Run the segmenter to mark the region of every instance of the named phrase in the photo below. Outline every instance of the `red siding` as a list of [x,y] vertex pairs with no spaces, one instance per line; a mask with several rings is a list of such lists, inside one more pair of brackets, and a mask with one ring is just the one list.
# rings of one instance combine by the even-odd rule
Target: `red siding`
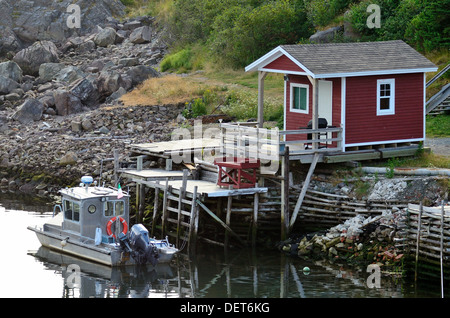
[[[372,142],[377,142],[423,138],[423,73],[415,73],[413,74],[404,74],[385,76],[371,76],[347,78],[346,83],[346,110],[345,114],[346,118],[345,122],[346,128],[346,144],[352,144]],[[376,100],[377,90],[377,80],[385,78],[395,78],[395,115],[387,115],[377,116],[377,104]]]
[[[306,127],[308,123],[312,118],[313,89],[310,80],[305,76],[289,75],[290,80],[286,84],[285,98],[286,116],[286,125],[285,130],[297,130],[301,127]],[[308,114],[297,113],[290,111],[290,83],[309,84],[309,110]],[[331,79],[325,79],[333,82],[332,85],[332,123],[328,123],[328,125],[333,125],[340,128],[341,122],[341,78],[333,78]],[[306,135],[287,135],[287,140],[302,140],[306,139]],[[319,113],[320,115],[320,108]]]
[[282,55],[282,56],[273,61],[265,66],[264,68],[266,69],[281,70],[289,72],[289,71],[294,72],[306,72],[296,64],[294,62],[284,55]]

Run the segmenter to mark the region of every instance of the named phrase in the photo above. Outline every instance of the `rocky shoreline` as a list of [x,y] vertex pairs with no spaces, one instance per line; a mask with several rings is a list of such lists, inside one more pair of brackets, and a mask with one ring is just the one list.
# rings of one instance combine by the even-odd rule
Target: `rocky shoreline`
[[369,264],[375,264],[392,273],[401,274],[402,264],[404,253],[401,243],[404,238],[405,234],[404,230],[406,226],[406,212],[395,207],[375,217],[366,217],[359,215],[327,230],[294,237],[279,243],[278,248],[285,253],[303,258],[326,258],[332,261],[343,261],[349,264],[361,266]]
[[[123,107],[102,107],[85,113],[66,116],[53,116],[41,121],[32,123],[26,126],[14,121],[7,122],[8,129],[2,132],[6,139],[3,143],[0,154],[1,161],[0,178],[0,188],[7,190],[29,193],[36,193],[44,196],[48,193],[54,193],[61,187],[71,185],[78,181],[82,175],[89,174],[97,177],[100,173],[101,160],[112,158],[114,149],[118,149],[120,153],[120,160],[126,161],[129,154],[126,148],[128,144],[170,140],[170,134],[177,125],[176,117],[185,106],[179,105]],[[109,184],[113,176],[113,167],[112,162],[106,162],[102,168],[102,180]]]
[[[23,35],[25,31],[17,27],[10,30],[0,22],[0,29],[5,30],[0,39],[3,59],[0,61],[0,190],[17,191],[45,196],[79,180],[80,176],[86,174],[99,175],[101,160],[113,157],[113,150],[118,149],[123,160],[129,155],[126,146],[133,143],[163,141],[170,140],[172,131],[177,125],[176,119],[184,108],[184,104],[158,105],[144,105],[125,108],[118,99],[148,78],[162,76],[156,69],[159,63],[167,52],[168,47],[164,40],[164,30],[158,27],[154,18],[146,16],[120,20],[111,14],[124,15],[124,8],[120,1],[111,0],[99,5],[110,8],[99,13],[97,19],[87,21],[81,32],[75,33],[65,27],[65,14],[56,20],[65,33],[53,41],[48,40],[50,29],[44,30],[38,29],[25,41]],[[110,182],[113,174],[112,163],[106,162],[102,170],[102,180]],[[5,10],[13,10],[17,4],[8,1],[1,3]],[[84,15],[91,15],[96,6],[81,8]],[[59,12],[54,6],[65,5],[50,2],[46,8]],[[32,14],[39,15],[41,11],[32,9]],[[28,16],[26,9],[20,14]]]

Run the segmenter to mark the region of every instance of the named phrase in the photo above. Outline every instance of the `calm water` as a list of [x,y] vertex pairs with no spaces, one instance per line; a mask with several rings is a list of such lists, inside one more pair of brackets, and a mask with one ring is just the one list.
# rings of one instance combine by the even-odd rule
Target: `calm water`
[[[440,297],[440,287],[438,282],[434,288],[422,289],[400,278],[381,277],[380,288],[368,288],[366,282],[369,275],[366,271],[346,268],[324,261],[319,262],[305,261],[298,258],[286,256],[274,250],[257,251],[245,250],[224,252],[223,248],[201,247],[196,258],[189,260],[179,256],[171,266],[145,267],[130,267],[123,270],[114,269],[82,261],[42,248],[33,232],[26,229],[28,225],[42,225],[52,216],[52,207],[41,203],[31,203],[3,194],[0,197],[0,241],[3,247],[0,265],[0,297],[5,298],[11,297],[30,298],[34,297],[47,298],[73,297],[78,298],[96,297],[157,298],[347,298],[394,298],[417,297]],[[79,270],[79,280],[74,280],[73,270],[67,271],[74,266]],[[305,266],[310,268],[309,274],[302,271]]]

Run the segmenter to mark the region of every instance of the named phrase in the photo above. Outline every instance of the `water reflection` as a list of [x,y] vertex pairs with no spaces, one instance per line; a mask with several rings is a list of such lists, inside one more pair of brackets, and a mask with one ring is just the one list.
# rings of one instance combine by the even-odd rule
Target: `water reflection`
[[[192,298],[279,298],[354,297],[403,297],[400,280],[395,281],[390,278],[381,279],[382,288],[368,288],[366,282],[368,274],[362,271],[346,269],[324,261],[307,262],[268,252],[240,251],[228,253],[210,251],[200,255],[194,260],[188,260],[180,255],[173,264],[167,265],[113,268],[84,261],[42,247],[33,255],[49,270],[53,270],[55,274],[61,277],[61,297],[123,297],[132,298],[137,297]],[[303,271],[304,267],[309,267],[309,272]],[[76,270],[67,270],[75,265]]]
[[[46,222],[52,216],[52,207],[43,205],[39,207],[10,201],[0,198],[0,219],[3,229],[0,233],[0,241],[13,243],[4,244],[0,272],[0,297],[68,297],[83,298],[94,297],[109,298],[232,298],[348,298],[369,297],[374,298],[439,296],[439,284],[435,286],[436,291],[429,289],[421,290],[402,279],[389,276],[381,276],[380,288],[369,288],[367,284],[369,273],[364,269],[349,268],[342,264],[333,264],[325,260],[319,261],[305,260],[285,255],[275,250],[257,250],[245,249],[225,250],[210,245],[200,246],[196,257],[188,259],[183,255],[178,255],[170,265],[116,268],[112,268],[85,261],[41,247],[34,233],[25,228],[29,225]],[[23,211],[31,207],[31,212]],[[310,271],[303,271],[306,266]]]
[[114,297],[135,297],[139,298],[150,297],[179,297],[179,295],[169,288],[169,280],[175,278],[176,271],[172,266],[164,264],[156,267],[148,266],[129,266],[118,268],[114,268],[81,260],[74,257],[56,252],[41,246],[33,256],[40,260],[47,269],[54,270],[55,274],[60,275],[62,283],[62,297],[78,297],[82,298],[93,297],[107,298]]

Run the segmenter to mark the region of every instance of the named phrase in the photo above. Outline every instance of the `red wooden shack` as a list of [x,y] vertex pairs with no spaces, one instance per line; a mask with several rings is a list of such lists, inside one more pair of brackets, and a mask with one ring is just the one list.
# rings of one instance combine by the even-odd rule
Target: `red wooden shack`
[[[284,131],[295,130],[307,127],[314,129],[324,128],[320,125],[324,118],[328,127],[341,127],[340,148],[344,152],[354,147],[424,141],[425,137],[425,73],[438,70],[434,64],[403,41],[381,41],[374,42],[336,43],[293,45],[280,45],[246,67],[245,71],[259,71],[258,123],[261,128],[263,122],[264,78],[268,72],[283,73],[284,77]],[[286,135],[286,141],[298,139],[297,135]]]

